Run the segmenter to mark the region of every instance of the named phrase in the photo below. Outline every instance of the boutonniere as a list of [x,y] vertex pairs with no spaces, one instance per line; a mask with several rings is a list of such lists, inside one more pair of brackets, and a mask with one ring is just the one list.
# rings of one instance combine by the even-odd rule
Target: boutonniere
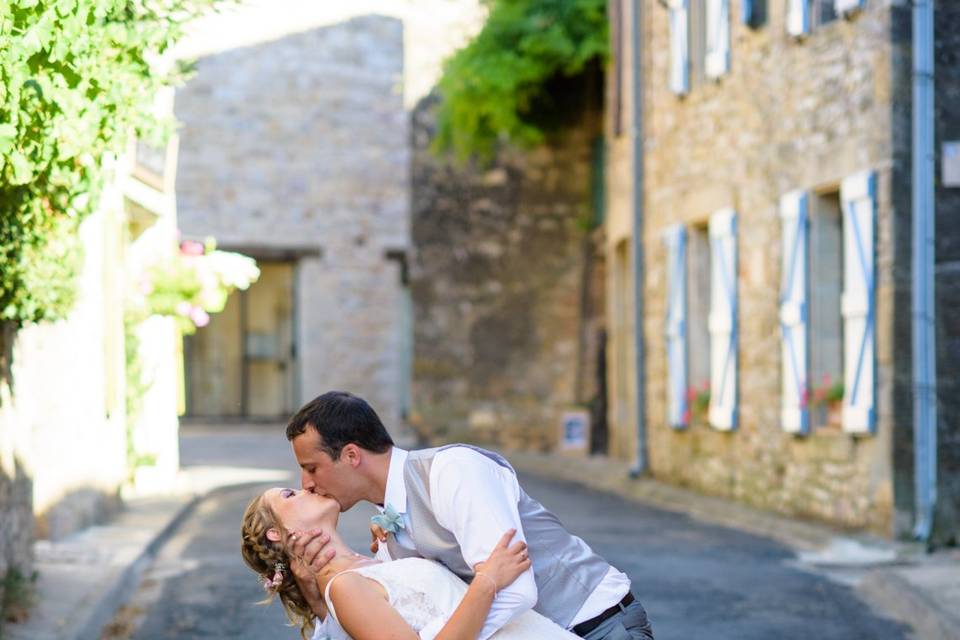
[[390,504],[387,504],[383,513],[371,517],[371,523],[379,527],[389,533],[395,533],[400,529],[404,529],[405,527],[402,517]]

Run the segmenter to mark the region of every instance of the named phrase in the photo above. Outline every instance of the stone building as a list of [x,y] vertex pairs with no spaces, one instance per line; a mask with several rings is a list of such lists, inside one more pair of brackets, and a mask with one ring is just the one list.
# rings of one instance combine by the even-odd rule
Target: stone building
[[[632,28],[636,3],[614,0],[615,60],[608,85],[608,214],[606,228],[609,303],[612,452],[632,461],[640,447],[652,476],[772,510],[893,536],[908,535],[915,521],[911,336],[911,143],[911,3],[889,0],[679,0],[641,2],[639,35]],[[960,333],[951,313],[958,290],[957,251],[960,228],[952,220],[960,198],[938,172],[936,198],[937,368],[939,372],[939,504],[936,523],[940,539],[955,537],[960,524],[960,432],[956,344]],[[958,6],[940,0],[936,4],[936,148],[959,135]],[[633,361],[635,304],[643,308],[640,395]],[[640,105],[643,167],[636,167],[630,117]],[[642,300],[635,299],[632,241],[639,234]],[[635,189],[640,189],[642,228],[633,223]],[[634,78],[639,78],[643,105],[634,104]],[[631,46],[641,41],[638,69]]]
[[239,250],[257,259],[262,277],[249,290],[236,296],[208,327],[187,342],[187,412],[189,416],[276,420],[287,417],[302,403],[331,388],[347,389],[366,397],[390,426],[398,423],[407,410],[410,361],[409,295],[406,280],[409,241],[408,122],[402,101],[403,27],[395,17],[361,16],[201,57],[196,75],[176,96],[176,115],[182,126],[177,188],[182,232],[188,238],[216,237],[221,248]]
[[605,450],[604,371],[597,372],[605,333],[603,318],[603,255],[598,249],[595,199],[601,188],[601,96],[585,91],[576,124],[553,136],[550,143],[529,151],[502,148],[491,163],[459,163],[431,152],[439,96],[427,98],[414,110],[412,138],[412,238],[414,249],[411,272],[414,319],[413,427],[432,442],[463,440],[546,451],[560,444],[564,414],[592,415],[593,447]]

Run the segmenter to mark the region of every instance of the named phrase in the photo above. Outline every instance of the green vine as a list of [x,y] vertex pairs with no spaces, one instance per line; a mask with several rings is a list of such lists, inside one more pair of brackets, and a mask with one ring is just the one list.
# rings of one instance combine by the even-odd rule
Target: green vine
[[106,158],[123,150],[131,132],[159,143],[173,124],[155,116],[153,101],[158,89],[183,77],[184,66],[172,65],[166,70],[157,61],[183,33],[183,24],[213,4],[215,0],[14,0],[0,2],[0,321],[16,325],[62,317],[73,304],[75,278],[82,260],[77,235],[79,223],[97,207],[97,199],[105,180]]
[[438,113],[438,129],[434,144],[435,151],[452,151],[462,159],[471,155],[489,159],[502,138],[526,147],[542,143],[555,120],[566,94],[584,90],[563,82],[580,77],[594,64],[605,62],[609,51],[606,0],[485,0],[489,17],[479,34],[446,62],[438,87],[443,100]]

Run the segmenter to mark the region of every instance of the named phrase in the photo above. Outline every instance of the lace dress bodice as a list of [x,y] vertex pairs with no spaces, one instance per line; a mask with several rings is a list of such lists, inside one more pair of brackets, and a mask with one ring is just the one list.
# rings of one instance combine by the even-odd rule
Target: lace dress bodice
[[[424,640],[432,640],[455,610],[467,589],[467,585],[441,564],[421,558],[409,558],[365,566],[349,570],[379,583],[387,593],[389,603],[420,636]],[[534,638],[545,640],[566,640],[579,638],[534,611],[530,610],[520,615],[491,637],[495,640],[518,640]],[[329,595],[332,579],[327,585],[325,598],[331,615],[336,619],[336,612]]]

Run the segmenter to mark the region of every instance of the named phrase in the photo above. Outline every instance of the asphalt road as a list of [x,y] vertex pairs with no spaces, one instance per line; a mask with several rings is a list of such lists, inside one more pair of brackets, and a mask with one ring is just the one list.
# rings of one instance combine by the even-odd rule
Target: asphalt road
[[[797,566],[791,551],[774,542],[731,529],[714,526],[573,485],[522,476],[524,488],[559,516],[568,528],[632,578],[635,593],[648,610],[657,639],[744,640],[799,639],[836,640],[909,638],[906,629],[870,610],[848,587]],[[244,566],[239,555],[239,522],[244,508],[257,489],[247,488],[220,493],[205,500],[162,550],[127,611],[132,632],[115,636],[147,640],[174,638],[263,639],[299,637],[297,631],[287,627],[279,604],[264,606],[255,604],[264,595],[256,579]],[[220,454],[236,460],[238,450],[265,464],[288,464],[286,443],[255,445],[260,439],[255,435],[201,435],[185,437],[184,463],[214,464]],[[366,506],[345,515],[340,525],[358,550],[364,550],[367,537],[366,526],[371,510]]]

